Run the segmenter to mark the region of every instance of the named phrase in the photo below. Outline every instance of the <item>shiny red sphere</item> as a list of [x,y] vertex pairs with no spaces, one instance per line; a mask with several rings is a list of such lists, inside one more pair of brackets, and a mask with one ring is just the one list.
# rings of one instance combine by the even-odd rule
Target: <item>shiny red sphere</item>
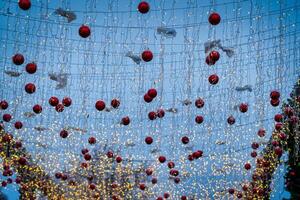
[[29,63],[25,66],[27,67],[25,68],[27,73],[32,74],[33,74],[37,71],[37,67],[36,63],[32,62],[33,63]]
[[59,104],[55,106],[55,110],[58,112],[63,112],[64,110],[64,105],[63,104]]
[[86,38],[90,36],[91,32],[89,27],[85,25],[82,25],[79,29],[79,35],[84,38]]
[[25,86],[25,90],[28,94],[32,94],[33,93],[36,91],[36,86],[32,83],[27,83]]
[[214,12],[212,13],[211,13],[208,19],[209,23],[213,25],[218,25],[220,23],[221,19],[220,15],[218,13]]
[[244,167],[246,170],[250,170],[251,168],[251,164],[250,163],[246,163],[244,166]]
[[12,116],[11,115],[6,113],[5,115],[4,113],[2,119],[3,117],[3,121],[8,122],[12,119]]
[[219,60],[220,56],[219,52],[214,50],[210,52],[209,56],[211,60],[215,62]]
[[199,115],[197,117],[196,115],[195,121],[197,124],[201,124],[204,120],[203,116]]
[[153,138],[149,136],[148,135],[145,139],[146,144],[150,144],[149,145],[153,143]]
[[209,80],[208,78],[210,84],[214,85],[218,83],[219,79],[219,77],[215,74],[213,74],[209,76]]
[[147,93],[151,98],[155,98],[157,95],[157,90],[154,88],[150,88],[152,89],[149,89]]
[[33,112],[37,114],[41,113],[42,111],[42,106],[41,106],[37,104],[33,106]]
[[202,98],[198,98],[195,102],[195,106],[198,108],[200,108],[204,107],[205,103],[203,99]]
[[260,137],[264,137],[266,132],[265,129],[262,128],[258,130],[257,135]]
[[60,133],[60,136],[63,138],[67,138],[69,134],[68,131],[64,130],[63,129]]
[[92,157],[91,156],[89,153],[85,153],[87,154],[84,154],[84,159],[88,161],[91,160]]
[[142,2],[140,2],[138,6],[138,11],[143,14],[147,13],[150,9],[150,6],[148,2],[144,1]]
[[141,190],[145,190],[146,189],[146,185],[143,183],[141,183],[140,182],[139,187]]
[[15,54],[12,58],[13,63],[16,65],[22,65],[23,64],[25,60],[23,55],[21,54]]
[[158,159],[160,163],[164,163],[166,161],[166,157],[162,156],[158,156],[160,157]]
[[149,50],[145,50],[142,54],[142,59],[146,62],[150,62],[153,58],[153,53]]
[[111,102],[111,106],[116,109],[117,108],[120,106],[120,101],[119,100],[115,98],[116,99],[112,99]]
[[248,105],[245,103],[241,103],[239,107],[240,112],[244,113],[248,111]]
[[168,167],[171,169],[175,167],[175,163],[171,161],[169,162],[168,163]]
[[227,123],[230,125],[233,125],[235,122],[235,118],[233,116],[229,116],[227,119]]
[[121,156],[117,156],[116,158],[116,162],[119,163],[123,162],[122,161],[122,157]]
[[274,116],[274,120],[277,122],[281,122],[283,118],[283,115],[281,114],[277,114]]
[[8,105],[7,101],[3,100],[0,102],[0,109],[4,110],[8,108],[9,105]]
[[146,93],[144,96],[144,101],[148,103],[152,102],[153,98],[151,97]]
[[20,157],[18,161],[19,164],[22,165],[26,165],[27,161],[28,160],[24,157]]
[[270,96],[271,99],[279,99],[280,97],[280,93],[278,91],[274,90],[275,91],[271,91]]
[[62,101],[62,104],[66,107],[67,107],[71,106],[72,102],[72,99],[69,97],[64,97]]
[[23,125],[21,121],[17,121],[17,123],[16,121],[14,125],[16,129],[20,129],[24,126]]
[[59,103],[59,99],[57,97],[53,96],[49,98],[49,101],[48,101],[51,106],[53,106],[53,107],[58,105]]
[[122,124],[126,126],[127,124],[128,126],[130,122],[130,118],[127,116],[125,117],[123,117],[121,121]]
[[31,6],[31,1],[29,0],[19,0],[19,4],[18,2],[19,7],[23,10],[29,10]]
[[98,100],[95,105],[95,107],[98,111],[102,111],[105,109],[105,105],[106,106],[104,101],[102,100]]
[[280,100],[278,99],[272,99],[271,98],[270,103],[273,107],[276,107],[280,104]]
[[165,114],[165,111],[162,109],[158,109],[157,112],[157,117],[159,118],[163,118]]
[[114,155],[112,151],[108,151],[106,154],[108,158],[113,158]]
[[189,142],[189,138],[186,136],[185,136],[181,138],[182,143],[184,144],[188,144]]
[[153,111],[152,111],[148,113],[148,118],[151,120],[155,120],[157,117],[157,113]]
[[206,64],[210,66],[215,64],[216,62],[210,58],[209,54],[208,57],[207,55],[205,62],[206,60]]
[[96,142],[96,138],[94,137],[89,137],[88,142],[91,144],[95,144]]

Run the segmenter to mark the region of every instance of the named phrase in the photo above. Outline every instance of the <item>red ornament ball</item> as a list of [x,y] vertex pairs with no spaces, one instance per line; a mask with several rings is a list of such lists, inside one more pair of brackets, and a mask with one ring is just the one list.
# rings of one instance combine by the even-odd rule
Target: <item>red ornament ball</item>
[[156,184],[157,182],[157,178],[153,177],[151,181],[153,183],[151,184]]
[[3,121],[8,122],[12,119],[12,116],[11,115],[6,113],[7,114],[3,114]]
[[121,156],[117,156],[116,158],[116,162],[119,163],[123,162],[122,161],[122,157]]
[[275,129],[278,131],[282,129],[283,124],[279,122],[280,123],[276,123],[275,125]]
[[62,101],[62,103],[65,107],[69,107],[72,103],[72,99],[69,97],[64,97]]
[[272,99],[271,98],[270,103],[273,107],[276,107],[280,104],[280,100],[278,99]]
[[199,115],[197,117],[196,115],[195,121],[197,124],[201,124],[204,120],[203,116]]
[[153,169],[151,168],[147,168],[145,172],[146,172],[147,176],[151,176],[153,172]]
[[166,199],[170,197],[170,194],[168,193],[164,193],[164,198]]
[[209,23],[213,25],[218,25],[220,23],[221,19],[220,15],[218,13],[214,12],[212,13],[211,13],[208,19]]
[[151,97],[146,93],[144,96],[144,101],[148,103],[152,102],[153,98]]
[[151,144],[153,143],[153,138],[149,136],[148,135],[145,139],[146,144],[150,145]]
[[176,177],[174,180],[174,181],[177,185],[180,181],[180,178]]
[[210,52],[209,57],[211,60],[215,62],[219,60],[220,56],[219,52],[214,50]]
[[283,118],[283,115],[281,114],[277,114],[274,116],[274,120],[277,122],[281,122]]
[[235,190],[233,188],[229,188],[231,189],[228,189],[228,193],[232,195],[233,193],[234,195]]
[[63,104],[59,104],[55,106],[55,110],[58,112],[63,112],[64,110],[64,105]]
[[25,86],[25,90],[28,94],[32,94],[33,93],[36,91],[36,86],[32,83],[27,83]]
[[141,183],[140,182],[139,187],[141,190],[145,190],[146,189],[146,185],[143,183]]
[[19,4],[18,2],[20,8],[23,10],[29,10],[31,6],[31,1],[29,0],[19,0]]
[[26,68],[25,68],[27,73],[32,74],[34,74],[37,70],[37,66],[33,61],[32,63],[28,63],[26,66]]
[[63,138],[67,138],[69,134],[68,135],[68,131],[64,130],[63,130],[60,132],[60,136]]
[[17,123],[16,121],[14,125],[16,129],[20,129],[24,126],[23,125],[21,121],[17,121]]
[[154,88],[150,88],[152,89],[149,89],[147,93],[151,98],[155,98],[157,95],[157,90]]
[[248,105],[245,103],[241,103],[239,107],[240,112],[244,113],[248,111]]
[[86,148],[85,148],[81,150],[81,152],[83,155],[89,152],[90,151]]
[[148,118],[151,120],[155,120],[157,117],[157,113],[153,111],[152,111],[148,113]]
[[0,109],[4,110],[8,108],[9,105],[8,105],[7,101],[3,100],[0,102]]
[[280,147],[275,147],[275,149],[274,150],[276,155],[280,157],[282,155],[283,151]]
[[121,121],[122,124],[126,126],[129,125],[130,121],[130,119],[127,115],[126,117],[123,117]]
[[262,128],[258,130],[257,135],[260,137],[264,137],[266,132],[265,129]]
[[186,136],[185,136],[181,138],[182,143],[184,144],[188,144],[189,142],[189,138]]
[[158,156],[160,157],[158,159],[160,163],[164,163],[166,161],[166,157],[162,156]]
[[79,34],[82,38],[86,38],[90,36],[91,32],[89,27],[85,25],[82,25],[79,29]]
[[25,60],[23,55],[21,54],[15,54],[12,58],[13,63],[16,65],[22,65],[23,64]]
[[251,164],[250,163],[246,163],[244,166],[244,167],[246,170],[250,170],[251,168]]
[[216,62],[210,58],[209,54],[208,57],[207,55],[205,62],[206,60],[206,64],[210,66],[215,64]]
[[159,118],[163,118],[165,114],[165,111],[162,109],[158,109],[157,112],[157,117]]
[[213,74],[209,76],[209,80],[208,78],[210,84],[214,85],[218,83],[219,79],[219,77],[215,74]]
[[195,102],[195,106],[198,108],[202,108],[203,107],[205,103],[203,99],[202,98],[198,98]]
[[96,142],[96,138],[94,137],[90,137],[88,140],[89,144],[95,144]]
[[105,102],[102,100],[98,100],[95,105],[95,108],[99,111],[103,111],[105,108]]
[[257,142],[253,142],[251,146],[253,149],[258,149],[259,148],[259,144]]
[[112,99],[111,102],[111,106],[116,109],[117,108],[120,106],[120,101],[119,100],[115,98],[116,99]]
[[108,158],[113,158],[114,155],[112,151],[108,151],[106,154]]
[[88,161],[91,160],[92,157],[91,156],[89,153],[85,153],[87,154],[84,154],[84,159]]
[[270,96],[270,98],[275,100],[280,98],[280,93],[278,91],[274,90],[275,91],[271,91]]
[[251,157],[255,158],[257,156],[257,152],[256,151],[252,151],[254,152],[251,152]]
[[171,169],[175,167],[175,163],[171,161],[169,162],[168,163],[168,167]]
[[53,96],[49,98],[49,101],[48,101],[51,106],[53,106],[53,107],[58,105],[59,103],[59,99],[57,97]]
[[150,62],[153,58],[153,53],[149,50],[145,50],[142,54],[142,59],[146,62]]
[[42,106],[41,106],[38,104],[37,104],[33,106],[33,112],[37,114],[40,114],[42,111]]
[[227,123],[230,125],[233,125],[235,122],[235,118],[233,116],[229,116],[227,119]]
[[178,176],[179,175],[179,171],[175,169],[171,169],[169,173],[170,173],[170,175],[174,176]]
[[148,2],[144,1],[142,2],[140,2],[138,6],[138,11],[143,14],[147,13],[150,9],[150,6]]

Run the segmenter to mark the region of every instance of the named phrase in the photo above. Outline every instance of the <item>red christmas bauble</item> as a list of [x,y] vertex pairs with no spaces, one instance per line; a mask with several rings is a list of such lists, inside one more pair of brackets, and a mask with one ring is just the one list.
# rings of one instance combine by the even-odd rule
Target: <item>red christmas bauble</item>
[[252,151],[254,152],[251,152],[251,157],[255,158],[257,156],[257,152],[256,151]]
[[55,110],[58,112],[63,112],[64,110],[64,105],[63,104],[59,104],[55,106]]
[[280,123],[276,123],[275,125],[275,129],[278,130],[278,131],[282,129],[283,124],[279,122]]
[[64,130],[63,130],[60,132],[60,136],[63,138],[67,138],[69,134],[68,135],[68,131]]
[[258,130],[257,135],[260,137],[264,137],[266,132],[265,129],[262,128]]
[[165,113],[166,112],[162,109],[158,109],[157,112],[157,117],[162,118],[164,117]]
[[151,97],[146,93],[144,96],[144,101],[148,103],[152,102],[153,98]]
[[32,74],[34,74],[37,70],[37,66],[33,61],[32,63],[28,63],[26,66],[26,68],[25,68],[27,73]]
[[209,23],[213,25],[218,25],[220,23],[221,19],[220,15],[218,13],[214,12],[212,13],[211,13],[208,19]]
[[240,112],[244,113],[248,111],[248,105],[245,103],[241,103],[239,107]]
[[280,147],[275,147],[275,149],[274,150],[276,155],[280,157],[282,155],[283,151]]
[[27,83],[25,86],[25,90],[28,94],[32,94],[33,93],[36,91],[36,86],[32,83]]
[[175,167],[175,163],[171,161],[169,162],[168,163],[168,167],[171,169]]
[[166,157],[162,156],[158,156],[160,157],[158,159],[160,163],[164,163],[166,161]]
[[281,140],[286,140],[287,139],[287,135],[285,133],[281,133],[280,132],[279,137]]
[[279,99],[280,97],[280,93],[278,91],[274,90],[275,91],[271,91],[270,96],[270,98],[276,100],[274,99]]
[[86,148],[85,148],[81,150],[81,152],[83,155],[89,152],[90,151]]
[[24,126],[23,125],[21,121],[17,121],[17,123],[16,121],[14,125],[16,129],[20,129]]
[[153,172],[153,169],[151,168],[147,168],[145,172],[146,172],[147,176],[151,176]]
[[29,0],[19,0],[19,4],[18,2],[20,8],[23,10],[29,10],[31,6],[31,1]]
[[7,114],[3,114],[3,121],[8,122],[11,120],[12,116],[11,115],[6,113]]
[[219,78],[216,74],[212,74],[211,76],[210,74],[208,81],[209,79],[210,84],[214,85],[218,83],[219,79]]
[[282,114],[277,114],[274,116],[274,120],[277,122],[281,122],[283,118]]
[[65,107],[69,107],[72,103],[72,99],[69,97],[64,97],[62,101],[62,103]]
[[275,140],[274,141],[273,139],[272,144],[274,147],[279,146],[279,142]]
[[115,98],[116,99],[112,99],[111,102],[111,106],[116,109],[117,108],[120,106],[120,101],[119,100]]
[[182,143],[184,144],[188,144],[189,142],[189,138],[186,136],[185,136],[181,138]]
[[259,148],[259,144],[257,142],[253,142],[251,146],[253,149],[258,149]]
[[139,187],[141,190],[145,190],[146,189],[146,185],[143,183],[141,183],[140,182]]
[[106,155],[107,155],[108,158],[113,158],[114,155],[112,151],[108,151]]
[[176,177],[174,180],[174,181],[177,185],[180,181],[180,178]]
[[123,162],[122,161],[122,157],[121,156],[117,156],[116,158],[116,162],[119,163]]
[[202,98],[198,98],[195,102],[195,106],[198,108],[202,108],[205,104],[204,100]]
[[171,169],[169,173],[170,173],[170,175],[174,176],[178,176],[179,175],[179,171],[175,169]]
[[145,139],[146,144],[150,144],[149,145],[153,143],[153,138],[149,136],[145,138]]
[[86,38],[90,36],[91,32],[89,27],[85,25],[82,25],[79,29],[79,35],[84,38]]
[[149,3],[148,3],[145,1],[141,2],[140,2],[138,6],[138,11],[143,14],[147,13],[150,9],[150,7]]
[[244,166],[244,167],[246,170],[250,170],[251,168],[251,164],[250,163],[246,163]]
[[59,99],[57,97],[53,96],[49,98],[49,101],[48,101],[51,106],[53,106],[53,107],[58,105],[59,103]]
[[168,193],[164,193],[164,198],[166,199],[170,197],[170,194]]
[[88,161],[91,160],[92,157],[91,156],[89,153],[85,153],[87,154],[84,154],[84,159]]
[[233,125],[235,122],[235,118],[233,116],[229,116],[227,119],[227,123],[230,125]]
[[9,105],[8,105],[7,101],[3,100],[0,102],[0,109],[4,110],[8,108]]
[[91,144],[95,144],[96,142],[96,138],[94,137],[90,137],[88,140],[89,143]]
[[197,124],[201,124],[204,120],[203,116],[199,115],[197,117],[196,115],[195,121]]
[[13,63],[16,65],[22,65],[23,64],[25,60],[23,55],[21,54],[15,54],[12,58]]
[[103,111],[105,108],[105,102],[102,100],[98,100],[95,105],[95,108],[99,111]]
[[121,121],[122,124],[126,126],[127,124],[128,126],[130,122],[130,118],[127,116],[125,117],[123,117]]
[[270,104],[274,107],[278,106],[280,104],[280,100],[278,99],[271,99],[270,102]]
[[146,62],[150,62],[153,58],[153,53],[149,50],[145,50],[142,54],[142,59]]
[[151,98],[155,98],[157,95],[157,90],[154,88],[150,88],[152,89],[149,89],[147,93]]
[[209,56],[211,60],[215,62],[219,60],[220,56],[219,52],[214,50],[210,52]]
[[27,161],[25,157],[21,157],[18,159],[18,163],[21,165],[26,165]]
[[210,58],[209,54],[208,57],[207,55],[205,62],[206,60],[206,64],[210,66],[215,64],[216,62]]
[[188,155],[188,160],[191,161],[195,160],[194,159],[193,155],[191,154]]
[[152,111],[148,113],[148,117],[150,120],[154,120],[158,117],[157,116],[156,112]]

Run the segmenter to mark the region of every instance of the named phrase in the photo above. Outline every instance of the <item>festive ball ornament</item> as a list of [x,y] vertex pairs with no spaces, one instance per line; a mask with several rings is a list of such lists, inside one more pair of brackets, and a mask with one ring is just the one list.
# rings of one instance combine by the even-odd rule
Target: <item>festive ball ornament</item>
[[188,144],[189,142],[189,138],[186,136],[185,136],[181,138],[182,143],[184,144]]
[[150,88],[152,89],[149,89],[147,93],[151,98],[155,98],[157,95],[157,90],[154,88]]
[[195,106],[198,108],[202,108],[203,107],[205,103],[203,99],[202,98],[198,98],[195,102]]
[[141,183],[140,182],[139,187],[141,190],[145,190],[146,189],[146,185],[143,183]]
[[159,118],[163,118],[165,115],[165,111],[162,109],[158,109],[157,112],[157,117]]
[[272,144],[274,147],[279,146],[279,142],[275,140],[274,141],[273,139]]
[[144,101],[148,103],[152,102],[153,98],[151,97],[146,93],[144,96]]
[[50,97],[48,102],[49,102],[50,105],[54,107],[58,105],[59,103],[59,99],[57,97],[53,96],[51,97]]
[[283,124],[279,122],[280,123],[276,123],[275,125],[275,129],[278,131],[282,129]]
[[63,104],[59,104],[55,106],[55,110],[58,112],[63,112],[64,110],[64,105]]
[[287,135],[285,133],[281,133],[280,132],[279,137],[281,140],[286,140],[287,139]]
[[126,126],[129,125],[130,121],[130,119],[127,115],[126,117],[123,117],[121,121],[121,125],[122,124]]
[[250,170],[251,168],[251,164],[250,163],[246,163],[244,166],[244,167],[246,170]]
[[98,100],[95,105],[95,108],[99,111],[103,111],[105,108],[105,102],[102,100]]
[[258,136],[260,137],[264,137],[266,132],[265,129],[261,128],[260,128],[257,133]]
[[180,178],[176,177],[174,180],[174,181],[177,185],[180,181]]
[[72,99],[69,97],[64,97],[62,101],[62,104],[66,107],[67,107],[71,106],[72,102]]
[[153,111],[152,111],[148,113],[148,118],[151,120],[155,120],[157,117],[157,113]]
[[157,182],[157,178],[153,177],[151,181],[153,183],[151,184],[156,184]]
[[163,195],[165,199],[166,199],[170,197],[170,194],[168,193],[164,193],[164,195]]
[[153,169],[151,168],[147,168],[145,172],[146,172],[147,176],[151,176],[153,172]]
[[29,0],[19,0],[19,4],[18,2],[19,7],[23,10],[29,10],[31,6],[31,1]]
[[67,138],[69,134],[68,135],[68,131],[64,130],[63,129],[60,133],[60,137],[65,138]]
[[213,75],[210,75],[208,79],[210,84],[214,85],[218,83],[219,79],[219,77],[215,74],[211,74]]
[[208,19],[209,23],[212,25],[218,25],[220,23],[221,19],[220,15],[218,13],[214,12],[212,13],[211,13]]
[[149,145],[153,143],[153,138],[149,136],[145,138],[146,145],[147,144]]
[[244,113],[248,111],[248,105],[245,103],[241,103],[239,107],[240,112]]
[[25,68],[27,73],[32,74],[34,74],[37,70],[37,66],[33,61],[32,63],[28,63],[26,66],[26,68]]
[[168,163],[168,167],[171,169],[175,167],[175,163],[171,161],[169,162]]
[[2,119],[3,117],[3,121],[8,122],[11,120],[12,116],[11,115],[6,113],[5,115],[4,113]]
[[227,119],[227,123],[230,125],[233,125],[235,122],[235,118],[233,116],[229,116]]
[[219,60],[220,56],[219,52],[218,51],[214,51],[214,50],[210,52],[209,57],[211,60],[215,62]]
[[112,99],[111,102],[111,106],[116,109],[120,106],[120,101],[117,99]]
[[281,122],[283,118],[283,115],[281,114],[277,114],[274,116],[274,120],[277,122]]
[[210,58],[209,54],[208,57],[207,55],[205,62],[206,60],[206,64],[210,66],[215,64],[216,62]]
[[20,129],[24,126],[23,125],[21,121],[17,121],[17,123],[16,121],[14,125],[16,129]]
[[91,160],[92,157],[91,156],[89,153],[85,153],[87,154],[84,154],[84,159],[88,161]]
[[160,163],[164,163],[166,161],[166,157],[162,156],[158,156],[160,157],[158,159]]
[[257,149],[259,148],[259,144],[257,142],[253,142],[251,146],[252,148],[256,150]]
[[278,99],[272,99],[271,98],[270,103],[273,107],[276,107],[280,104],[280,100]]
[[27,161],[28,160],[24,157],[20,157],[18,160],[18,163],[21,165],[26,165]]
[[257,156],[257,152],[256,151],[252,151],[251,153],[251,157],[255,158]]
[[123,162],[122,161],[122,157],[118,156],[116,158],[116,162],[119,163]]
[[196,115],[195,121],[197,124],[201,124],[204,120],[203,116],[199,115],[197,117]]
[[150,9],[150,7],[149,3],[148,3],[145,1],[141,2],[140,2],[138,6],[138,11],[143,14],[147,13]]
[[149,50],[145,50],[142,54],[142,59],[146,62],[150,62],[153,58],[153,53]]
[[90,28],[86,25],[82,25],[79,29],[79,35],[83,38],[85,38],[89,37],[91,33]]
[[108,158],[113,158],[114,155],[112,151],[108,151],[106,154]]
[[179,171],[175,169],[171,169],[169,173],[170,173],[170,175],[174,176],[178,176],[179,175]]
[[281,157],[281,156],[283,152],[283,150],[279,147],[275,147],[274,152],[275,150],[275,154],[279,157]]
[[90,151],[86,148],[85,148],[81,150],[81,152],[83,155],[89,152]]
[[275,100],[280,98],[280,93],[277,91],[275,90],[270,93],[270,98]]
[[94,137],[89,137],[88,141],[90,145],[91,144],[95,144],[96,142],[96,138]]
[[3,100],[0,102],[0,109],[4,110],[8,108],[9,105],[8,105],[7,101]]
[[13,63],[16,65],[22,65],[23,64],[25,60],[23,55],[21,54],[15,54],[12,58]]
[[33,93],[36,91],[36,86],[32,83],[27,83],[25,86],[25,90],[28,94],[32,94]]

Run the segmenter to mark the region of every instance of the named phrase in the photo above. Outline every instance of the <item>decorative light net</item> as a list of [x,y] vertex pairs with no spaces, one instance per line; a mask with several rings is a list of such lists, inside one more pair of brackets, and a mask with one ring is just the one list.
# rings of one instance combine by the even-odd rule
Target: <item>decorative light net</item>
[[[76,191],[82,199],[88,199],[89,195],[98,193],[98,199],[111,199],[115,191],[103,194],[98,186],[102,180],[121,185],[128,183],[132,184],[130,191],[123,195],[123,199],[154,199],[169,192],[171,199],[180,199],[184,194],[190,199],[227,199],[235,197],[228,193],[229,187],[241,191],[241,185],[251,180],[252,172],[255,168],[255,160],[250,154],[253,150],[251,145],[254,141],[260,144],[256,151],[259,155],[271,136],[274,125],[274,114],[280,112],[278,107],[270,106],[270,92],[277,89],[280,93],[281,104],[288,96],[299,74],[299,2],[295,0],[284,1],[246,0],[212,0],[208,1],[194,0],[181,1],[171,0],[149,0],[150,10],[145,15],[136,10],[140,0],[108,0],[104,1],[90,0],[79,1],[63,0],[32,0],[30,9],[24,12],[15,0],[0,0],[1,71],[1,100],[6,100],[10,106],[5,110],[1,110],[1,114],[9,113],[13,118],[8,122],[4,122],[5,131],[21,141],[34,162],[41,167],[66,194],[67,183],[70,179],[86,188],[93,182],[97,188],[91,191],[84,189]],[[205,42],[217,40],[226,49],[234,50],[233,56],[228,55],[219,48],[220,60],[210,67],[206,62]],[[280,174],[273,179],[271,198],[280,199],[283,186],[283,166],[275,172]],[[71,97],[72,104],[59,113],[48,102],[53,95],[61,102],[64,97]],[[207,21],[211,12],[218,12],[222,18],[220,24],[213,26]],[[175,163],[175,169],[179,171],[180,183],[174,183],[175,176],[170,175],[168,165],[171,160]],[[143,97],[151,87],[157,89],[157,96],[148,104]],[[58,8],[75,13],[76,19],[70,21],[56,12]],[[77,33],[82,25],[88,25],[92,34],[84,39]],[[149,120],[148,113],[163,108],[166,116]],[[12,63],[12,56],[21,53],[26,60],[20,67]],[[29,75],[25,70],[25,65],[35,61],[38,72]],[[138,61],[145,50],[153,52],[153,58],[150,62]],[[24,88],[27,83],[34,83],[37,90],[32,94],[27,94]],[[201,158],[190,161],[188,156],[198,150],[204,151]],[[107,108],[100,112],[94,107],[97,100],[103,100]],[[213,86],[207,79],[211,74],[218,74],[219,82]],[[87,162],[80,151],[87,147],[92,158]],[[67,181],[54,178],[57,171],[68,175]],[[101,160],[98,155],[106,155],[108,151],[114,152],[114,158]],[[194,101],[201,97],[206,104],[201,108],[197,108]],[[32,107],[37,104],[42,105],[42,111],[39,115],[33,112]],[[116,110],[110,105],[113,98],[120,100],[120,105]],[[100,175],[95,169],[107,164],[111,166]],[[238,109],[241,103],[248,104],[248,111],[243,113]],[[133,170],[140,169],[139,173],[135,172],[130,175],[123,170],[125,166]],[[130,124],[126,126],[120,122],[124,116],[130,117]],[[263,138],[256,134],[261,127],[267,131]],[[195,123],[195,117],[202,115],[204,121],[200,124]],[[17,120],[23,123],[22,129],[16,129],[14,125]],[[236,119],[232,126],[226,122],[231,115]],[[149,145],[144,141],[147,136],[153,137],[153,143]],[[69,131],[66,139],[59,136],[62,130]],[[158,156],[166,156],[166,163],[159,163]],[[150,167],[154,173],[149,177],[144,171]],[[88,144],[89,137],[96,138],[96,144]],[[181,143],[184,136],[189,138],[189,144]],[[243,168],[247,162],[253,167],[249,170]],[[123,158],[121,164],[115,161],[116,156]],[[87,168],[82,168],[82,162],[90,164]],[[145,184],[146,190],[140,190],[141,184]],[[91,173],[95,180],[86,179]],[[153,177],[157,178],[157,184],[152,184]],[[102,187],[112,187],[108,184]]]

